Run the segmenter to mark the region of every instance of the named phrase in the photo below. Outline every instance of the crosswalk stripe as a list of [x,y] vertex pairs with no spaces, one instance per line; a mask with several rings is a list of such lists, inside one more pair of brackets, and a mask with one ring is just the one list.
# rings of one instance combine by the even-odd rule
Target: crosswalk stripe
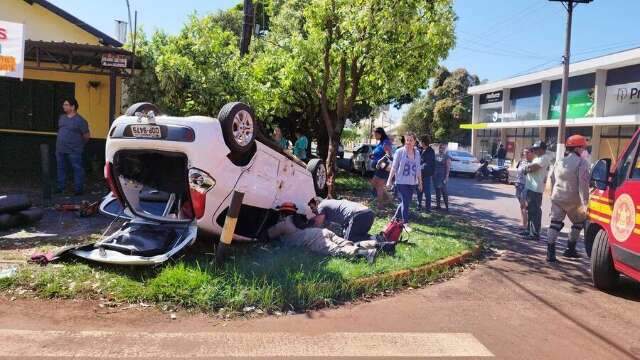
[[0,329],[0,338],[3,344],[0,348],[0,356],[42,357],[123,358],[148,357],[146,358],[206,357],[358,357],[493,357],[492,353],[470,333],[420,333],[410,332],[396,333],[390,332],[378,333],[334,332],[309,335],[294,333],[245,333],[207,332],[189,333],[82,331],[41,331]]

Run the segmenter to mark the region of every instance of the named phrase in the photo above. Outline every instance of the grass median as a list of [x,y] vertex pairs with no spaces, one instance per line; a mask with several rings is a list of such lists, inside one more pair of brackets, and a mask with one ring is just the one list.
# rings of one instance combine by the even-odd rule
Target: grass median
[[[104,266],[79,262],[73,262],[45,267],[24,265],[14,278],[0,279],[0,289],[11,294],[33,294],[40,297],[79,298],[100,298],[122,302],[154,302],[212,311],[222,308],[235,311],[248,307],[254,307],[267,311],[298,310],[321,307],[355,299],[361,296],[409,285],[415,286],[438,277],[437,273],[417,273],[412,276],[377,282],[363,282],[358,280],[392,272],[420,267],[473,248],[477,242],[478,235],[473,227],[446,215],[434,213],[416,215],[407,243],[398,244],[395,256],[380,255],[372,265],[365,261],[315,256],[301,249],[286,248],[278,242],[263,244],[236,244],[223,268],[213,266],[213,240],[200,241],[179,259],[161,267],[150,269]],[[366,199],[366,180],[342,174],[338,179],[338,190],[349,198]],[[379,232],[389,218],[390,212],[380,213],[372,231]]]

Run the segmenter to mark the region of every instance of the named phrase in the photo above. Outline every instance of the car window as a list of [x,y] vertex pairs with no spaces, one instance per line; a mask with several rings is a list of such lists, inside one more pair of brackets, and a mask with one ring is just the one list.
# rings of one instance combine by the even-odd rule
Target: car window
[[[637,163],[638,136],[629,145],[629,146],[621,159],[618,167],[616,170],[616,184],[619,185],[623,183],[629,176],[633,178],[640,178],[640,169],[636,170]],[[634,173],[630,175],[630,171],[633,167]]]

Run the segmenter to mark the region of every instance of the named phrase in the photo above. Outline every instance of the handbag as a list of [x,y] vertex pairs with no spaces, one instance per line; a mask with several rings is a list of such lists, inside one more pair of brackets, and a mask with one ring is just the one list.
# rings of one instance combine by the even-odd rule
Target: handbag
[[385,154],[376,164],[376,168],[377,170],[390,171],[390,168],[392,161],[391,157],[387,154]]

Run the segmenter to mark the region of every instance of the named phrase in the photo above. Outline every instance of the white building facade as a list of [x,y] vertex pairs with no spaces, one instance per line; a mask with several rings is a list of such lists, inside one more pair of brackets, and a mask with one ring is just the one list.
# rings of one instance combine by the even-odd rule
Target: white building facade
[[[640,48],[637,48],[571,64],[568,99],[566,137],[579,133],[589,139],[592,161],[602,158],[611,158],[615,160],[624,149],[640,124]],[[472,130],[472,152],[480,158],[494,153],[499,144],[504,144],[508,150],[507,158],[519,160],[521,150],[539,139],[545,140],[551,146],[557,142],[562,80],[562,65],[551,69],[468,88],[468,93],[473,96],[472,124],[465,124],[460,127]]]

